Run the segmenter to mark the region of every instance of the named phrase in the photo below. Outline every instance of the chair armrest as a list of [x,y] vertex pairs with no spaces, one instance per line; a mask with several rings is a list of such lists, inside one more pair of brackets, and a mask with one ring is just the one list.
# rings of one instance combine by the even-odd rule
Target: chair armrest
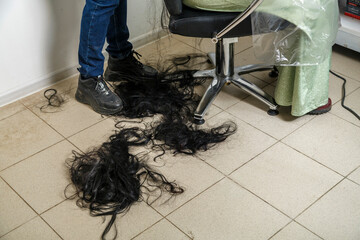
[[215,43],[217,43],[219,39],[235,27],[245,19],[252,13],[257,9],[257,7],[265,0],[253,0],[247,8],[228,25],[222,30],[213,37],[212,40]]
[[180,15],[182,12],[182,0],[164,0],[166,7],[170,14],[171,15]]

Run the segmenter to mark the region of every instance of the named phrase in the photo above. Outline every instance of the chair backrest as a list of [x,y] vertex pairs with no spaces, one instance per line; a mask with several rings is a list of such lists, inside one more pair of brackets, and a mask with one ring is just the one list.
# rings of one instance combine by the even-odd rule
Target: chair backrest
[[164,0],[165,3],[168,11],[169,11],[170,15],[180,15],[182,12],[182,0]]

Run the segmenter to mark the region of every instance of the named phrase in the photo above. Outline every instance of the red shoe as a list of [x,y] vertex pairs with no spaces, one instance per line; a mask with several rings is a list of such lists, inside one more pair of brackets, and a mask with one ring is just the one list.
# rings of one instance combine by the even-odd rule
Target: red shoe
[[328,98],[328,103],[324,105],[317,108],[318,109],[313,110],[306,114],[311,115],[318,115],[326,113],[330,111],[332,106],[332,102],[330,98]]

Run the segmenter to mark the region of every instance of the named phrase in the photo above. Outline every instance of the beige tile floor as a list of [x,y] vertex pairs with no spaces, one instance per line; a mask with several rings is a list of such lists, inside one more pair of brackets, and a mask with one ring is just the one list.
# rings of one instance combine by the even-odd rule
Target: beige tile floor
[[[170,179],[175,180],[187,189],[183,195],[168,201],[161,200],[151,205],[144,203],[135,204],[125,216],[119,217],[116,223],[120,239],[173,240],[183,239],[226,240],[270,239],[279,240],[306,240],[313,239],[360,240],[360,122],[340,106],[342,80],[330,77],[330,96],[334,101],[333,110],[326,115],[295,118],[289,115],[289,108],[282,108],[280,115],[273,117],[267,116],[265,106],[230,85],[217,98],[207,116],[206,126],[213,126],[227,120],[235,121],[239,130],[225,142],[210,150],[195,157],[176,155],[166,157],[152,164]],[[38,109],[46,103],[41,91],[0,109],[0,240],[35,240],[64,239],[68,240],[99,239],[104,226],[101,218],[90,217],[87,211],[80,210],[72,200],[65,200],[64,189],[69,182],[65,161],[70,157],[72,150],[85,151],[94,147],[107,139],[114,131],[114,119],[98,115],[88,107],[77,102],[74,98],[77,76],[63,80],[54,86],[66,100],[61,109],[47,109],[53,113],[43,113]],[[360,113],[360,55],[336,46],[334,50],[332,69],[348,79],[346,104]],[[208,41],[173,36],[137,49],[146,61],[154,63],[161,56],[212,51],[212,44]],[[235,49],[237,64],[256,63],[252,51],[250,38],[241,38]],[[274,90],[275,82],[264,73],[249,74],[247,78],[270,92]]]

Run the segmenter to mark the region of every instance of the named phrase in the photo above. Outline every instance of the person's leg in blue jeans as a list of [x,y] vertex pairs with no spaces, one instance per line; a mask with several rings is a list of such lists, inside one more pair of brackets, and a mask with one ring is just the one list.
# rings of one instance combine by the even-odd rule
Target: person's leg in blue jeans
[[83,12],[81,26],[79,50],[78,54],[80,67],[79,70],[80,74],[77,91],[75,96],[78,101],[89,105],[97,112],[104,114],[113,114],[121,110],[123,106],[122,100],[108,88],[102,77],[103,73],[104,59],[102,52],[111,18],[114,14],[115,9],[119,6],[119,0],[87,0]]
[[[80,66],[79,70],[80,74],[78,88],[76,94],[76,99],[80,102],[88,104],[97,112],[104,114],[113,114],[120,111],[123,105],[121,99],[108,88],[103,78],[104,57],[102,53],[106,37],[109,44],[106,50],[108,51],[110,56],[109,65],[113,66],[112,73],[128,74],[122,66],[125,63],[130,62],[137,67],[137,71],[144,71],[144,66],[133,57],[132,50],[132,44],[128,42],[129,32],[126,24],[127,10],[127,0],[86,0],[86,4],[84,8],[81,24],[81,28],[79,50],[79,62]],[[128,65],[125,69],[129,69]]]
[[[141,64],[136,57],[134,57],[132,49],[132,44],[128,41],[129,33],[126,22],[127,14],[126,10],[127,8],[127,0],[119,0],[119,6],[115,10],[114,14],[111,18],[107,33],[107,38],[108,46],[106,50],[109,54],[108,66],[105,72],[105,79],[108,81],[116,81],[121,80],[122,76],[129,75],[133,77],[137,77],[138,80],[148,80],[148,78],[153,78],[157,75],[157,71],[151,67]],[[139,56],[139,54],[137,53],[134,55]]]
[[130,55],[133,47],[132,44],[128,41],[129,37],[129,31],[127,25],[127,0],[120,0],[118,7],[114,10],[114,14],[111,16],[107,31],[107,41],[109,45],[106,49],[110,56],[114,58],[120,59],[124,59]]

